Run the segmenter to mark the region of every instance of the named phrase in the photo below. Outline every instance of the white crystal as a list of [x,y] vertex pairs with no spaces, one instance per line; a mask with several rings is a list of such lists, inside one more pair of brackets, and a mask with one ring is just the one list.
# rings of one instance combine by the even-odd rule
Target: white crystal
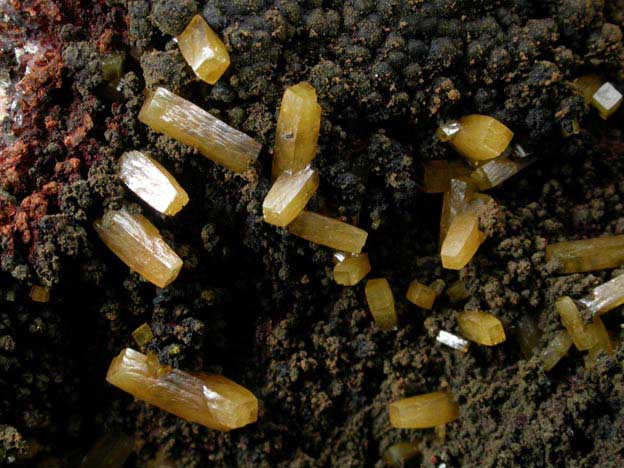
[[450,333],[443,330],[440,330],[435,340],[440,343],[465,353],[468,349],[469,344],[467,340]]

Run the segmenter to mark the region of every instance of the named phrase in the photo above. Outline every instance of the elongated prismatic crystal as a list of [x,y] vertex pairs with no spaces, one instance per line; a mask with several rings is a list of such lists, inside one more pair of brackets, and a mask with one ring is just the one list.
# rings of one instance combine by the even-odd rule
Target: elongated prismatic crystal
[[335,283],[346,286],[353,286],[359,283],[371,270],[371,266],[368,254],[364,253],[360,254],[341,254],[338,259],[333,271]]
[[481,345],[492,346],[499,344],[505,341],[506,337],[503,326],[499,319],[491,314],[478,311],[467,311],[458,314],[458,324],[461,332],[464,337]]
[[385,330],[389,330],[396,326],[397,322],[397,318],[393,294],[388,282],[385,278],[368,280],[365,287],[365,293],[367,302],[376,324],[378,328]]
[[416,429],[431,428],[454,421],[459,417],[459,406],[453,399],[451,394],[444,392],[435,392],[411,397],[394,402],[389,405],[389,413],[391,425],[396,428],[411,428]]
[[366,231],[341,221],[308,211],[304,210],[297,218],[288,225],[288,229],[290,233],[314,243],[332,248],[336,250],[354,253],[360,253],[366,241],[368,235]]
[[557,260],[561,265],[559,272],[567,274],[573,273],[593,271],[617,267],[624,264],[624,235],[617,235],[588,239],[555,243],[547,245],[546,250],[546,261]]
[[319,177],[316,171],[309,167],[295,173],[283,172],[276,180],[264,200],[263,205],[263,214],[265,222],[278,226],[283,227],[289,224],[299,215],[316,191],[319,185]]

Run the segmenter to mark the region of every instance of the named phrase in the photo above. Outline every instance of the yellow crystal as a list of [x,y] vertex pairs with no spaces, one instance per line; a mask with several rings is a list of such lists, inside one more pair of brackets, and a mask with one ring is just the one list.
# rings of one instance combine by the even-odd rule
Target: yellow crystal
[[140,348],[142,348],[149,344],[154,338],[151,328],[147,323],[144,323],[141,325],[132,332],[132,336],[134,340]]
[[342,260],[338,261],[334,267],[333,273],[335,282],[338,284],[346,286],[353,286],[357,284],[371,271],[371,267],[368,254],[364,253],[360,254],[352,255],[347,254],[342,257]]
[[134,440],[124,433],[108,433],[98,440],[89,452],[83,459],[80,468],[122,468],[126,461],[133,451]]
[[471,296],[466,286],[465,281],[461,280],[458,280],[452,284],[447,290],[447,295],[451,302],[458,302],[466,299]]
[[99,236],[109,249],[133,270],[158,287],[164,288],[176,278],[182,267],[183,263],[176,253],[167,245],[154,225],[141,215],[128,213],[125,209],[107,212],[101,219],[95,221],[93,225]]
[[409,428],[416,429],[431,428],[454,421],[459,417],[459,406],[453,399],[451,394],[444,392],[434,392],[403,399],[389,404],[389,413],[391,425],[396,428]]
[[479,223],[477,215],[473,212],[469,211],[460,214],[454,218],[449,228],[441,249],[441,258],[443,267],[449,269],[460,270],[470,261],[477,251],[484,239],[484,235],[479,229],[478,225]]
[[265,222],[278,226],[283,227],[289,224],[299,215],[316,191],[319,185],[319,177],[316,171],[309,167],[295,173],[284,172],[277,178],[264,200],[263,205],[263,213]]
[[594,316],[599,316],[623,304],[624,304],[624,273],[603,284],[593,289],[589,296],[581,299],[578,301],[588,308]]
[[602,352],[609,355],[613,354],[613,347],[608,333],[602,321],[599,317],[595,317],[593,321],[587,326],[588,332],[594,336],[595,344],[588,352],[585,358],[585,363],[588,368],[595,364],[597,359]]
[[428,309],[432,308],[436,297],[436,293],[433,289],[414,280],[410,284],[406,296],[407,300],[421,308]]
[[218,36],[210,27],[201,15],[194,16],[185,29],[177,38],[179,48],[182,55],[198,77],[209,84],[215,84],[227,69],[230,64],[230,58],[227,50],[224,44]]
[[212,429],[227,431],[245,426],[256,421],[258,414],[258,400],[249,390],[222,376],[200,373],[190,373],[159,364],[155,356],[147,356],[127,347],[112,361],[106,377],[108,382],[142,400],[188,421],[198,423]]
[[31,288],[30,295],[31,299],[36,302],[44,303],[49,301],[50,297],[50,289],[46,287],[36,285]]
[[547,345],[540,355],[542,361],[544,365],[544,369],[547,371],[551,370],[568,352],[572,344],[572,340],[567,332],[563,330],[559,330],[555,334],[552,340]]
[[423,190],[427,193],[442,193],[451,190],[451,179],[466,180],[470,179],[471,170],[466,164],[461,161],[437,160],[432,161],[428,161],[423,164],[424,174],[423,179],[424,185]]
[[384,455],[384,460],[387,465],[395,467],[401,467],[405,466],[405,462],[416,456],[419,452],[417,446],[410,442],[400,442],[394,444],[387,449]]
[[602,119],[606,120],[620,108],[624,98],[622,94],[610,83],[606,82],[596,91],[592,97],[592,104],[598,111]]
[[588,332],[579,311],[571,297],[565,296],[558,299],[556,303],[556,308],[561,318],[562,323],[568,332],[577,349],[582,350],[587,350],[591,348],[596,344],[594,335]]
[[459,328],[463,336],[469,340],[485,346],[494,346],[504,342],[506,338],[503,326],[499,319],[491,314],[478,311],[467,311],[458,314],[458,322]]
[[351,253],[360,253],[366,241],[368,235],[366,231],[341,221],[308,211],[304,210],[299,216],[288,225],[289,232],[294,235],[314,243],[330,247],[334,249]]
[[184,144],[198,149],[202,154],[216,163],[220,164],[236,172],[243,172],[251,167],[256,160],[261,148],[260,144],[245,134],[231,127],[194,104],[172,93],[164,88],[160,87],[154,92],[149,94],[139,114],[139,120],[153,129],[166,135]]
[[513,137],[513,132],[503,124],[497,120],[489,116],[475,114],[466,116],[459,119],[460,127],[460,131],[455,134],[449,142],[455,149],[459,153],[466,158],[479,161],[492,159],[501,155],[508,146]]
[[377,327],[383,330],[389,330],[393,328],[397,325],[397,318],[393,294],[388,282],[384,277],[380,279],[371,279],[367,281],[365,288],[365,294],[368,305]]
[[515,161],[505,156],[493,159],[481,165],[472,173],[471,177],[477,184],[480,190],[485,190],[490,189],[499,185],[513,176],[534,162],[534,159],[528,159],[520,161]]
[[586,106],[588,106],[591,104],[593,96],[597,90],[601,87],[604,81],[597,75],[586,75],[577,79],[573,82],[573,86],[581,93],[584,99]]
[[188,195],[171,174],[157,161],[145,153],[138,151],[129,151],[122,155],[119,165],[119,175],[122,181],[138,196],[157,211],[167,215],[176,215],[189,201]]
[[316,155],[321,118],[321,108],[318,103],[315,89],[308,82],[302,82],[286,89],[282,99],[276,130],[276,138],[272,172],[274,179],[284,172],[296,172],[306,168]]
[[561,263],[561,267],[558,271],[566,274],[593,271],[617,267],[624,263],[624,235],[619,235],[573,241],[561,242],[547,245],[546,250],[546,261],[556,260]]

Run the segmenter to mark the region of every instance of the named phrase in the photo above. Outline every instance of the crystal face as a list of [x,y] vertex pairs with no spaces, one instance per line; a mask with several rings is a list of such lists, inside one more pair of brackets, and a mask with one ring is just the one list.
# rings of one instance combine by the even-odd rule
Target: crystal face
[[465,212],[455,217],[452,222],[442,245],[441,254],[441,258],[443,267],[449,269],[460,270],[470,261],[477,251],[484,238],[483,234],[478,227],[478,218],[476,214],[472,212]]
[[557,300],[556,304],[556,308],[561,318],[562,323],[568,332],[577,349],[582,350],[587,350],[593,347],[596,343],[595,337],[590,333],[588,332],[577,307],[571,297],[565,296]]
[[436,338],[436,341],[447,346],[465,353],[468,351],[469,343],[464,339],[448,332],[440,329]]
[[316,171],[308,167],[296,173],[290,173],[284,172],[277,178],[264,200],[263,205],[263,214],[265,222],[278,226],[283,227],[289,224],[299,215],[316,191],[319,185],[319,177]]
[[389,330],[393,328],[397,325],[397,318],[393,294],[388,282],[385,278],[368,280],[365,287],[365,294],[368,305],[377,326],[382,330]]
[[609,355],[613,354],[613,347],[608,333],[602,321],[599,317],[595,317],[593,321],[587,327],[588,332],[594,336],[596,344],[590,349],[585,357],[585,363],[586,367],[590,367],[596,364],[597,360],[601,353]]
[[472,174],[472,179],[476,181],[480,190],[485,190],[493,188],[499,185],[515,175],[520,171],[536,161],[530,157],[519,161],[512,160],[503,156],[487,162],[477,168]]
[[555,333],[555,334],[552,340],[548,344],[545,349],[541,352],[540,357],[544,365],[544,369],[547,371],[551,370],[568,352],[572,344],[572,341],[569,335],[566,331],[560,330]]
[[605,283],[593,289],[589,296],[583,298],[578,301],[588,308],[594,316],[599,316],[611,310],[620,305],[624,304],[624,274],[622,274]]
[[458,314],[458,325],[463,336],[469,340],[485,346],[494,346],[500,344],[506,340],[505,332],[499,319],[490,314],[478,311],[467,311]]
[[497,120],[488,116],[475,114],[462,117],[459,121],[460,125],[460,130],[449,142],[459,154],[470,160],[482,161],[492,159],[501,155],[509,145],[513,137],[513,132],[503,124]]
[[108,382],[142,400],[188,421],[198,423],[212,429],[227,431],[245,426],[256,421],[258,414],[258,400],[249,390],[222,376],[202,373],[190,373],[159,364],[155,356],[147,356],[127,347],[112,361],[106,377]]
[[46,287],[36,285],[31,288],[30,295],[31,299],[35,302],[45,303],[49,301],[50,297],[50,289]]
[[250,137],[228,125],[194,104],[172,93],[164,88],[160,87],[148,96],[139,114],[139,120],[156,131],[164,134],[184,144],[198,149],[202,154],[216,163],[222,165],[235,172],[243,172],[251,167],[256,160],[261,149],[261,145]]
[[94,222],[93,226],[101,239],[111,251],[133,270],[158,287],[164,288],[176,278],[182,268],[183,262],[178,256],[165,242],[156,228],[143,215],[133,214],[124,209],[120,210],[107,212],[104,217]]
[[617,267],[624,264],[624,235],[619,235],[573,241],[561,242],[547,245],[546,250],[546,261],[556,260],[561,263],[561,267],[558,271],[566,274],[593,271]]
[[150,326],[146,323],[144,323],[138,327],[132,332],[132,336],[134,340],[140,348],[144,347],[154,340],[154,336]]
[[308,211],[304,210],[297,218],[288,225],[288,231],[292,234],[314,243],[332,248],[338,250],[353,253],[360,253],[366,241],[368,235],[366,231],[341,221]]
[[435,291],[431,288],[416,281],[412,281],[409,286],[406,296],[407,300],[421,308],[428,309],[432,309],[436,296]]
[[434,392],[400,400],[389,405],[389,413],[391,425],[396,428],[406,428],[419,429],[430,428],[451,422],[455,420],[459,417],[459,406],[453,399],[451,394],[444,392]]
[[461,128],[461,124],[457,121],[450,121],[443,124],[438,127],[435,134],[439,141],[443,142],[447,142],[451,140],[454,136],[460,132]]
[[618,110],[622,103],[623,99],[623,95],[610,83],[606,82],[596,91],[592,97],[592,105],[598,110],[600,117],[606,120]]
[[369,259],[368,254],[362,253],[363,254],[351,255],[343,255],[341,260],[338,261],[334,267],[333,273],[335,282],[338,284],[346,286],[353,286],[359,283],[371,270],[371,265]]

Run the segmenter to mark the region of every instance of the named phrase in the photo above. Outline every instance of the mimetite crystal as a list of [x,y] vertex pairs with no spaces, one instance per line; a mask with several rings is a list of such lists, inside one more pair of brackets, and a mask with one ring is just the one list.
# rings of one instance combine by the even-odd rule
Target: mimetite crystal
[[555,334],[551,341],[547,345],[540,355],[542,361],[544,365],[544,369],[548,371],[554,367],[560,360],[563,357],[567,354],[572,344],[572,340],[567,332],[563,330],[559,330]]
[[597,75],[591,74],[593,75],[586,75],[577,79],[573,83],[573,85],[583,96],[586,106],[589,106],[596,91],[601,87],[604,82],[604,80]]
[[299,215],[316,191],[319,185],[319,177],[316,171],[309,167],[294,173],[284,172],[276,179],[264,200],[263,205],[263,214],[265,222],[278,226],[283,227],[289,224]]
[[286,89],[283,96],[277,123],[275,149],[272,172],[274,179],[284,172],[296,172],[306,168],[316,155],[321,118],[321,108],[318,103],[315,89],[308,82],[302,82]]
[[419,452],[416,445],[410,442],[398,442],[389,447],[384,454],[384,460],[387,465],[395,467],[401,467],[405,466],[405,462],[416,456]]
[[363,254],[351,255],[344,255],[343,260],[338,261],[334,267],[333,273],[335,282],[338,284],[346,286],[353,286],[359,283],[371,270],[371,266],[368,254],[362,253]]
[[604,269],[613,268],[624,264],[624,235],[619,235],[573,241],[561,242],[547,245],[546,250],[546,261],[557,260],[561,265],[559,272],[567,274],[600,270]]
[[360,253],[366,241],[368,235],[366,231],[341,221],[308,211],[304,210],[299,216],[288,225],[288,230],[292,234],[314,243],[330,247],[334,249],[351,253]]
[[44,303],[49,301],[50,297],[50,289],[46,287],[36,285],[31,288],[30,295],[31,299],[36,302]]
[[598,89],[592,97],[592,104],[598,111],[601,118],[605,120],[607,119],[618,110],[622,103],[623,99],[623,95],[610,83],[606,82]]
[[159,364],[155,355],[148,356],[126,347],[111,363],[106,378],[108,382],[129,393],[137,398],[171,413],[188,421],[198,423],[212,429],[227,431],[245,426],[256,421],[258,414],[258,400],[249,390],[222,376],[200,373],[190,373]]
[[119,175],[121,179],[129,188],[148,204],[161,213],[168,215],[174,215],[180,211],[189,200],[188,195],[171,174],[157,161],[145,153],[138,151],[130,151],[123,154],[119,163]]
[[459,405],[455,402],[451,394],[444,392],[434,392],[400,400],[389,405],[389,413],[391,425],[396,428],[410,428],[417,429],[430,428],[451,422],[455,420],[459,417]]
[[421,308],[428,309],[432,309],[436,296],[435,291],[431,288],[415,280],[410,283],[406,296],[407,300]]
[[599,316],[611,310],[620,305],[624,304],[624,274],[622,274],[605,283],[593,289],[589,296],[583,298],[579,301],[591,311],[594,316]]
[[562,323],[568,332],[577,349],[582,350],[587,350],[593,347],[596,343],[594,335],[588,332],[579,311],[571,297],[565,296],[558,299],[556,303],[556,308],[561,318]]
[[122,468],[128,457],[132,454],[134,442],[132,438],[123,433],[109,433],[100,438],[84,458],[79,466],[81,468]]
[[497,345],[505,341],[506,337],[503,326],[499,319],[491,314],[478,311],[466,311],[458,314],[458,322],[459,328],[463,336],[469,340],[482,345],[491,346]]
[[516,161],[504,156],[503,156],[487,162],[477,168],[471,175],[472,179],[476,181],[480,190],[486,190],[496,187],[516,174],[521,170],[533,163],[534,159],[525,159],[521,161]]
[[132,332],[132,336],[134,340],[140,348],[142,348],[149,344],[154,338],[154,336],[151,327],[146,323],[144,323],[138,327]]
[[495,158],[501,155],[509,145],[513,137],[513,132],[503,124],[497,120],[489,116],[475,114],[466,116],[459,119],[460,129],[450,140],[450,144],[463,156],[471,160],[481,161]]
[[595,317],[593,321],[587,326],[588,332],[594,336],[596,344],[589,350],[585,358],[585,365],[589,367],[593,366],[601,352],[610,355],[613,353],[613,347],[608,333],[602,321],[599,317]]
[[377,327],[383,330],[389,330],[393,328],[397,325],[397,318],[393,294],[389,284],[385,278],[368,280],[365,287],[365,294],[368,305]]
[[469,343],[464,339],[448,332],[443,330],[440,330],[436,338],[436,341],[447,346],[465,353],[468,351]]
[[124,209],[120,210],[107,212],[104,217],[94,222],[94,227],[99,236],[109,249],[113,251],[126,265],[146,279],[159,287],[164,288],[176,278],[182,267],[183,263],[176,253],[167,245],[154,225],[141,215],[130,213]]
[[423,174],[423,190],[427,193],[442,193],[451,190],[451,179],[467,180],[470,178],[471,168],[461,161],[434,160],[423,163],[424,176]]
[[443,267],[449,269],[460,270],[469,262],[477,251],[484,239],[484,235],[479,229],[478,225],[479,223],[477,215],[473,212],[469,211],[456,216],[449,227],[448,232],[441,247],[441,258]]
[[139,119],[156,131],[164,134],[182,143],[196,148],[206,157],[236,172],[243,172],[251,167],[256,160],[261,148],[260,144],[245,134],[231,127],[194,104],[172,93],[166,89],[160,87],[148,96],[139,114]]
[[230,58],[227,50],[224,44],[218,36],[210,27],[201,15],[195,15],[185,29],[177,38],[179,48],[182,55],[198,77],[202,80],[210,84],[215,84],[227,69],[230,64]]

